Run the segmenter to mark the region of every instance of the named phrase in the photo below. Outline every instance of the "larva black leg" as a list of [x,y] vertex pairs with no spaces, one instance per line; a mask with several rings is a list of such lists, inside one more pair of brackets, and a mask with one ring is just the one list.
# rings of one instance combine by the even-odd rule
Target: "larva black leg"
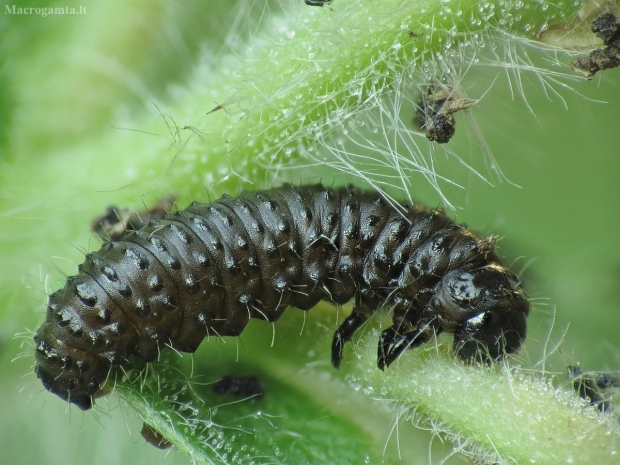
[[327,3],[331,3],[332,0],[305,0],[305,4],[312,6],[322,6]]
[[339,368],[340,363],[343,357],[343,353],[344,345],[349,341],[350,341],[353,335],[364,323],[367,319],[367,317],[360,309],[356,307],[350,316],[345,319],[334,335],[332,345],[332,363],[335,368]]
[[442,331],[440,327],[432,324],[432,321],[421,321],[415,330],[405,333],[396,338],[391,348],[388,350],[386,355],[378,360],[378,367],[383,370],[384,368],[389,366],[401,355],[403,351],[409,348],[415,348],[429,341],[433,334],[438,334]]
[[385,361],[388,354],[390,350],[390,346],[394,344],[398,335],[398,329],[397,325],[393,325],[387,329],[382,332],[379,340],[378,349],[378,367],[383,371],[386,365]]

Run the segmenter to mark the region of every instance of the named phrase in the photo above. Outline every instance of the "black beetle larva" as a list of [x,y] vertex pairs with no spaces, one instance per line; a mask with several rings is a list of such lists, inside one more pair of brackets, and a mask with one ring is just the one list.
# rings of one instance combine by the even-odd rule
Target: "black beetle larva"
[[152,362],[166,345],[185,352],[194,352],[206,335],[239,336],[251,317],[275,322],[289,305],[307,311],[323,299],[339,305],[354,300],[354,309],[334,334],[331,363],[338,368],[345,343],[377,308],[393,309],[393,325],[382,333],[378,348],[378,366],[382,369],[391,364],[406,348],[419,346],[440,332],[454,333],[454,352],[465,360],[481,356],[492,360],[519,349],[525,338],[529,302],[516,276],[502,265],[494,249],[494,238],[479,239],[469,229],[455,224],[444,213],[415,204],[396,209],[376,192],[353,188],[327,188],[320,185],[297,188],[290,185],[268,191],[246,192],[235,198],[225,196],[210,204],[192,203],[187,209],[170,213],[136,231],[127,231],[121,241],[104,243],[99,251],[87,254],[77,276],[69,277],[64,288],[49,296],[46,320],[35,335],[36,374],[47,389],[84,410],[91,407],[112,367],[125,363],[131,355]]

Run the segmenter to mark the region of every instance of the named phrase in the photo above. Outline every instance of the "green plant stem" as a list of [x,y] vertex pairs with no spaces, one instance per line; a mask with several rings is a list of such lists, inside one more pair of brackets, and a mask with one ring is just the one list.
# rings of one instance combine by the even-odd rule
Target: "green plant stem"
[[[478,367],[469,367],[456,363],[448,357],[432,354],[427,357],[416,357],[406,354],[397,369],[386,371],[385,375],[368,370],[365,379],[374,386],[385,386],[385,396],[394,399],[414,410],[416,415],[437,420],[436,428],[461,444],[467,444],[490,463],[526,463],[547,464],[570,463],[618,463],[617,452],[620,446],[619,429],[612,418],[606,418],[578,399],[568,390],[554,387],[549,379],[542,376],[508,368],[489,370]],[[373,360],[364,360],[370,368]]]

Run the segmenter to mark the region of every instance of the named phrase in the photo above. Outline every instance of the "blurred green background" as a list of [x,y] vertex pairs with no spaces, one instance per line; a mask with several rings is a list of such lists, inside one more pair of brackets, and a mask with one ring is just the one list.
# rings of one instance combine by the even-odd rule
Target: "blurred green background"
[[[210,49],[215,57],[226,53],[231,30],[249,32],[256,24],[243,10],[251,9],[257,18],[279,8],[279,2],[239,2],[184,2],[182,6],[162,2],[86,2],[86,16],[0,15],[0,238],[2,242],[0,298],[0,450],[2,463],[102,463],[190,463],[180,452],[162,452],[145,443],[138,434],[142,424],[133,413],[111,398],[109,412],[83,413],[44,393],[31,373],[33,360],[30,339],[13,335],[33,330],[43,321],[45,293],[62,285],[62,274],[54,271],[58,254],[46,241],[46,236],[65,237],[65,248],[94,247],[88,229],[92,217],[103,210],[99,205],[86,213],[73,205],[73,194],[62,178],[50,182],[56,187],[43,195],[39,186],[28,185],[28,178],[45,157],[68,148],[82,147],[87,158],[89,135],[108,131],[118,115],[152,113],[155,120],[158,116],[148,102],[153,96],[166,102],[170,84],[188,80],[202,49]],[[477,124],[507,177],[522,188],[499,182],[494,189],[436,154],[443,173],[457,173],[466,190],[446,189],[449,199],[461,208],[455,218],[480,231],[500,235],[500,253],[516,259],[514,270],[521,270],[528,293],[535,300],[530,325],[531,338],[521,356],[533,363],[539,360],[555,312],[553,342],[568,328],[561,351],[547,369],[561,373],[565,365],[580,363],[585,370],[620,370],[620,216],[617,211],[620,200],[620,70],[610,70],[591,80],[570,83],[581,95],[559,88],[568,108],[555,95],[549,100],[534,75],[525,78],[524,89],[535,115],[531,113],[518,95],[513,100],[503,72],[479,66],[467,74],[462,87],[475,90],[475,83],[497,81],[474,110]],[[449,147],[480,166],[477,138],[464,114],[457,115],[457,134]],[[77,240],[74,231],[64,231],[63,214],[84,216],[84,229]],[[420,184],[419,199],[438,205],[437,197],[428,186]],[[97,193],[102,206],[114,201],[114,192]],[[272,328],[267,325],[255,329],[269,341]],[[420,431],[421,445],[430,441],[428,433]],[[57,273],[46,283],[48,273]]]

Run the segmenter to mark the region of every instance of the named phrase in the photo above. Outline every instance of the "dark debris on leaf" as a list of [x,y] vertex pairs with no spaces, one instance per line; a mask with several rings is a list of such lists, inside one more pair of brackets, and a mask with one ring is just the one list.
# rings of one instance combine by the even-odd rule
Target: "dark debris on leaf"
[[603,42],[606,47],[596,49],[588,55],[581,56],[575,59],[571,65],[574,70],[579,72],[590,80],[598,71],[614,68],[620,66],[620,20],[613,14],[608,12],[601,15],[594,20],[592,24],[591,29]]
[[426,138],[430,141],[434,141],[441,144],[446,143],[452,138],[455,133],[455,128],[456,122],[454,118],[454,113],[461,110],[465,110],[475,105],[478,101],[469,99],[458,89],[441,86],[431,86],[419,104],[414,122],[419,128],[424,129]]

